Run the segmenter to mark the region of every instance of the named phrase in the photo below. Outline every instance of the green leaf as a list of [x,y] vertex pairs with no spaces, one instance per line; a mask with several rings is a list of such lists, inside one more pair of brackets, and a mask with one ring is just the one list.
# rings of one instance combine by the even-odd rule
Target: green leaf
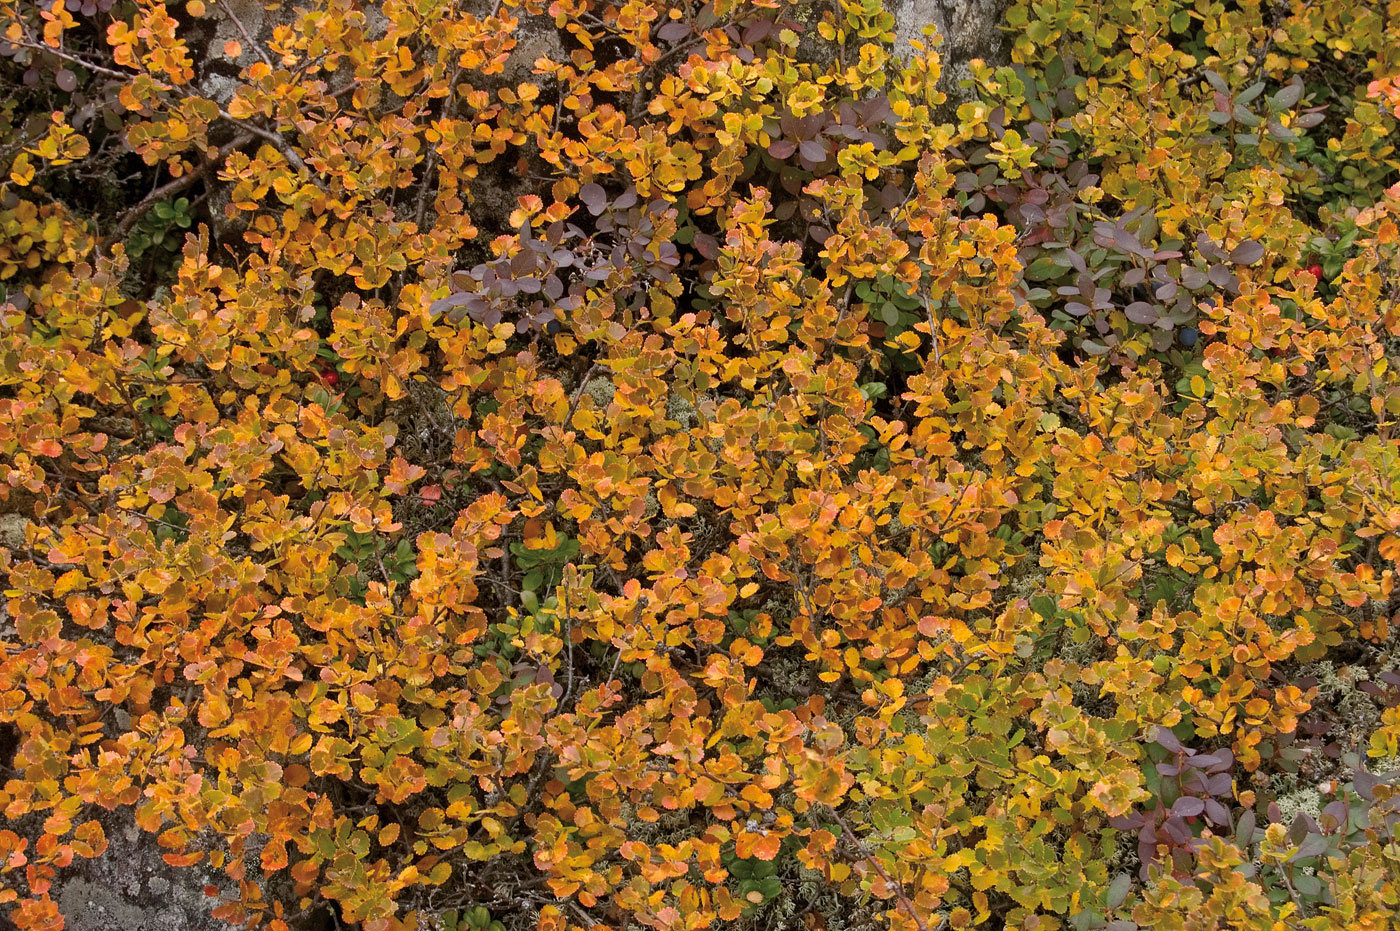
[[859,389],[861,393],[867,400],[871,400],[885,396],[888,392],[888,386],[882,382],[869,382],[871,383],[862,384]]

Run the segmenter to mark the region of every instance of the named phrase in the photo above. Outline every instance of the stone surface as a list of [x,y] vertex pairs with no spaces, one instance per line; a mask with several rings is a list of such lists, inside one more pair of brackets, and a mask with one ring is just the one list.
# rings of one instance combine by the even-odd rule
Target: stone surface
[[26,545],[26,531],[31,522],[22,515],[15,513],[0,514],[0,546],[17,553],[22,552]]
[[1008,60],[1010,44],[1008,34],[1002,29],[1009,0],[886,0],[896,19],[896,53],[907,56],[912,53],[911,40],[924,41],[923,29],[932,24],[944,39],[938,50],[943,70],[939,88],[948,95],[950,105],[955,106],[971,96],[959,87],[959,82],[970,78],[969,61],[979,59],[992,63],[1003,63]]
[[102,857],[92,860],[79,860],[60,874],[54,897],[67,921],[66,931],[232,931],[233,926],[210,916],[216,900],[204,895],[204,885],[228,886],[227,878],[202,867],[174,868],[165,863],[154,835],[141,831],[132,821],[129,811],[119,810],[103,819],[110,845]]

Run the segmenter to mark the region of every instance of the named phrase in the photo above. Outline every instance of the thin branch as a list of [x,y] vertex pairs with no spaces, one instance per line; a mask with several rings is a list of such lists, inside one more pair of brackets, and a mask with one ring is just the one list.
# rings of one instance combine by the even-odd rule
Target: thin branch
[[198,167],[154,190],[134,206],[123,213],[112,233],[100,244],[99,251],[106,254],[116,242],[121,241],[150,209],[158,203],[186,189],[223,164],[229,154],[252,140],[255,134],[246,131],[220,148],[216,156],[207,160]]
[[252,37],[240,19],[227,3],[226,0],[217,0],[219,6],[232,22],[248,44],[253,48],[270,69],[275,69],[273,62],[264,47]]
[[325,185],[306,165],[303,159],[279,133],[269,130],[233,116],[221,108],[219,112],[220,116],[250,133],[265,140],[280,152],[289,163],[299,171],[305,171],[311,182],[326,192]]
[[859,854],[872,865],[883,881],[893,890],[900,905],[905,909],[920,931],[930,931],[927,925],[918,912],[914,904],[905,893],[902,886],[890,876],[876,858],[854,834],[847,823],[833,807],[826,806],[840,826],[848,842],[854,846]]
[[93,72],[128,80],[136,76],[129,72],[123,72],[100,65],[77,56],[45,44],[22,40],[8,40],[10,45],[48,53]]

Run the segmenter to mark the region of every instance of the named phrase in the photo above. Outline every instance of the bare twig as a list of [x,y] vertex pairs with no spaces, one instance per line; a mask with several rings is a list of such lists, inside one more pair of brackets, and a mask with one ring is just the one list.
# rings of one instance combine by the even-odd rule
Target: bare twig
[[219,112],[220,116],[232,123],[243,128],[247,132],[263,139],[276,148],[293,167],[300,171],[305,171],[313,184],[325,191],[325,185],[308,167],[301,157],[279,133],[263,128],[249,121],[236,118],[221,108]]
[[826,806],[840,826],[845,837],[863,858],[871,864],[884,882],[894,890],[896,898],[920,931],[929,931],[927,924],[919,914],[914,904],[905,893],[902,886],[890,876],[876,858],[854,834],[847,823],[833,807]]
[[216,156],[207,160],[198,167],[154,190],[134,206],[123,213],[113,231],[99,246],[99,251],[105,253],[117,242],[121,241],[149,210],[156,204],[192,186],[212,171],[221,166],[229,154],[252,140],[255,134],[246,131],[220,148]]
[[243,37],[269,68],[275,67],[269,55],[259,42],[252,37],[240,19],[227,3],[226,0],[217,0],[219,6],[232,22]]
[[128,80],[136,76],[132,73],[119,71],[100,65],[46,44],[23,40],[8,40],[10,45],[48,53],[93,72]]

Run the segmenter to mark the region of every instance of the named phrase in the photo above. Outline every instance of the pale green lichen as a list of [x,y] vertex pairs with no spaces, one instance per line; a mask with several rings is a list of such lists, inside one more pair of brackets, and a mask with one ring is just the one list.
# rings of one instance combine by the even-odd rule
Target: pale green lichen
[[691,402],[677,394],[673,393],[667,396],[666,411],[667,420],[673,421],[679,425],[679,429],[686,430],[692,429],[699,421],[698,415],[695,407]]
[[1385,777],[1400,771],[1400,757],[1393,756],[1391,757],[1381,758],[1370,761],[1368,765],[1368,769],[1377,776]]
[[1338,722],[1336,730],[1330,739],[1337,741],[1346,753],[1364,752],[1370,736],[1381,724],[1382,705],[1358,687],[1363,682],[1372,679],[1381,672],[1392,671],[1400,665],[1400,655],[1395,651],[1386,651],[1357,665],[1342,665],[1326,660],[1303,666],[1299,671],[1300,675],[1317,679],[1317,691],[1312,700],[1313,707],[1331,709]]
[[592,378],[584,385],[584,393],[593,400],[596,406],[601,409],[610,405],[616,394],[616,385],[609,379],[601,376]]
[[1275,802],[1282,816],[1280,820],[1284,825],[1290,825],[1300,813],[1317,818],[1323,805],[1323,796],[1317,785],[1304,784],[1288,794],[1277,797]]

